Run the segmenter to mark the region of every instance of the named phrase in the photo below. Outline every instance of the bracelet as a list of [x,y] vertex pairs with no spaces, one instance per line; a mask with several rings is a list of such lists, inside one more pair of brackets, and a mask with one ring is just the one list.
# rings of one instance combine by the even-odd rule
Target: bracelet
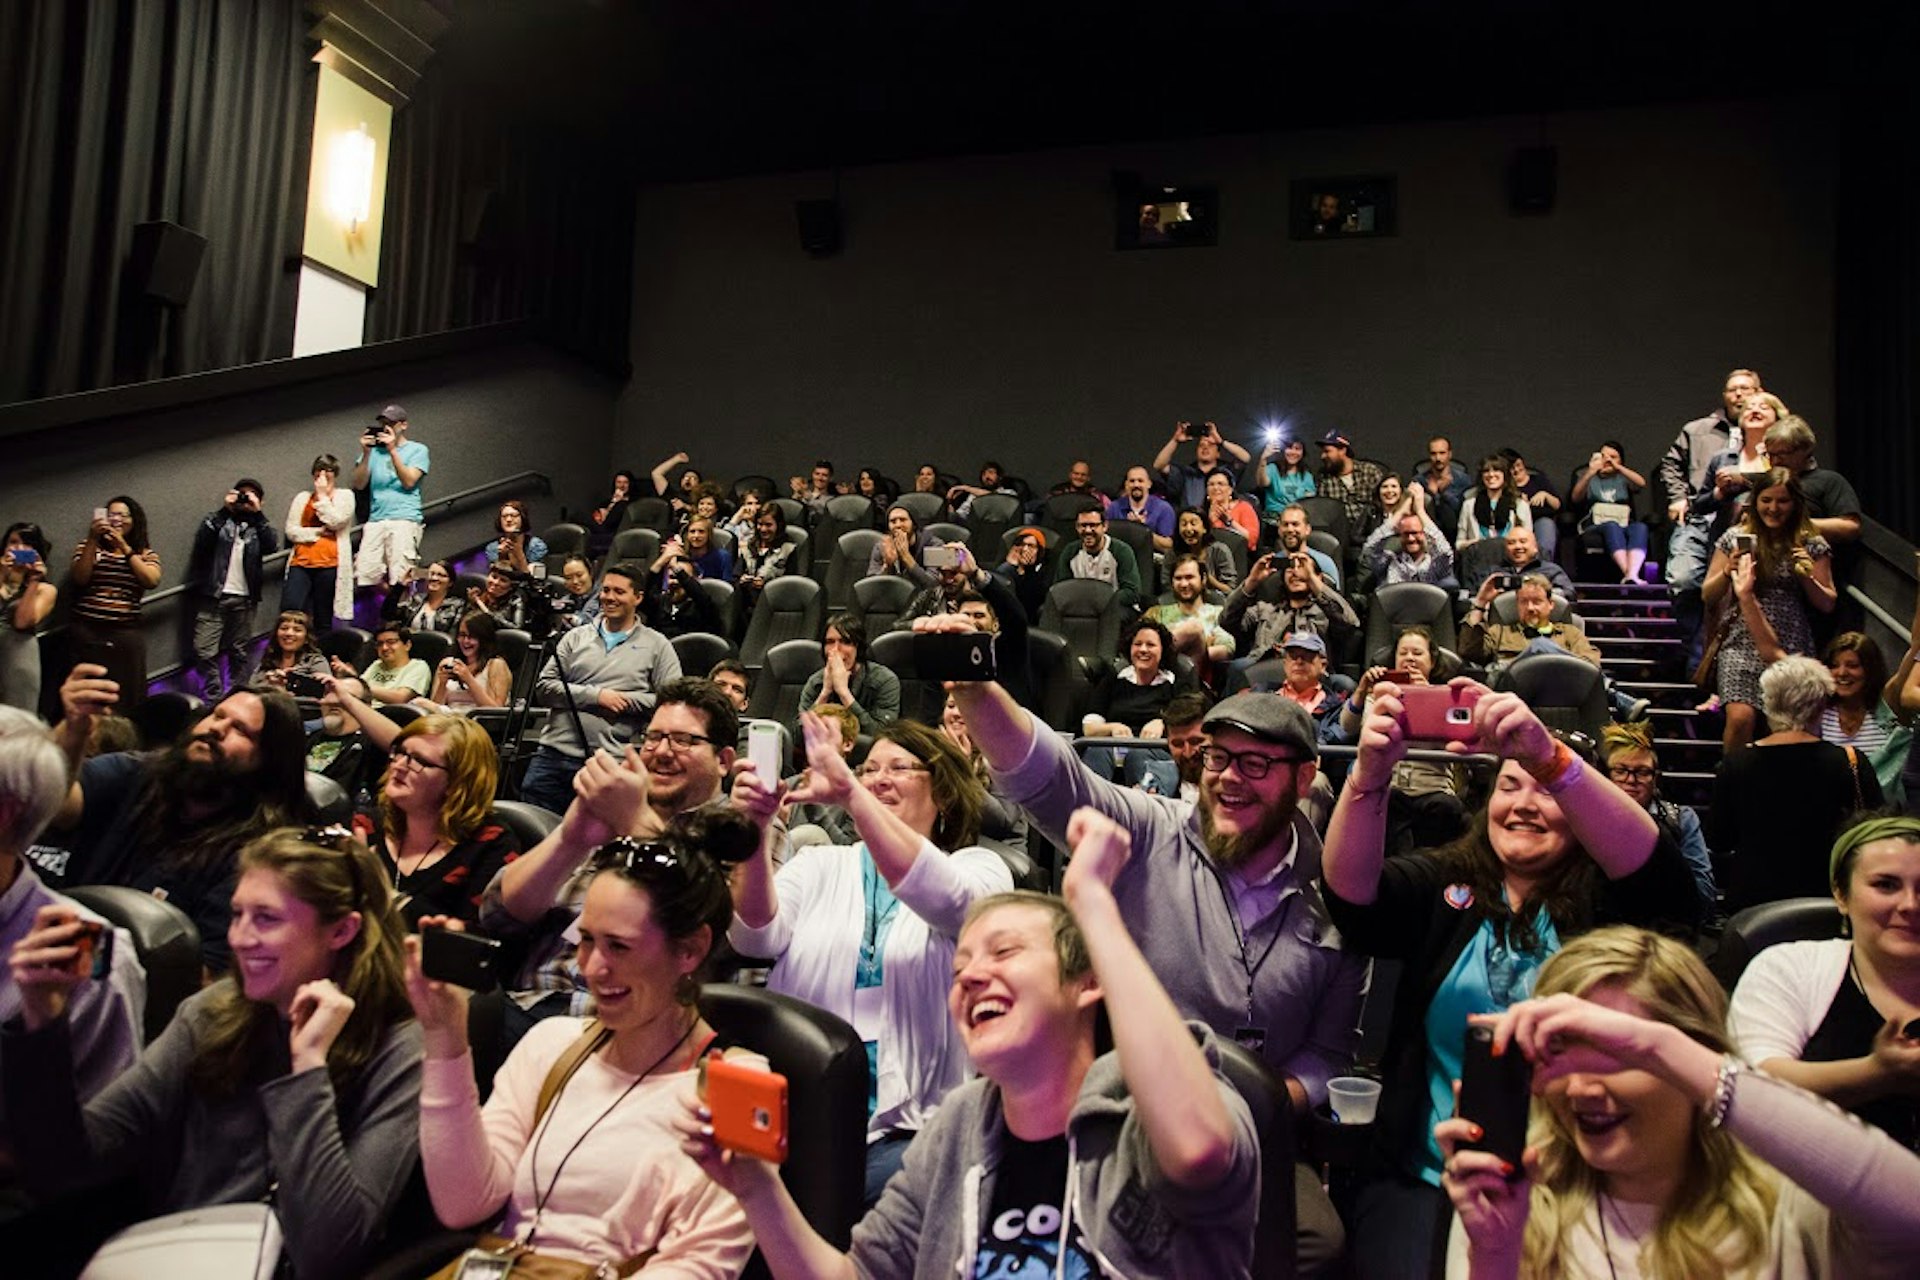
[[1742,1064],[1731,1054],[1725,1054],[1722,1059],[1718,1069],[1714,1091],[1706,1110],[1705,1119],[1709,1128],[1718,1129],[1724,1126],[1732,1104],[1735,1078],[1743,1069]]
[[1551,794],[1557,794],[1569,779],[1578,758],[1566,744],[1556,740],[1553,753],[1547,761],[1539,763],[1521,762],[1521,766],[1545,789]]
[[1388,792],[1391,786],[1391,779],[1375,787],[1363,787],[1357,784],[1355,774],[1349,773],[1343,787],[1343,796],[1349,796],[1359,800],[1376,795],[1382,795]]

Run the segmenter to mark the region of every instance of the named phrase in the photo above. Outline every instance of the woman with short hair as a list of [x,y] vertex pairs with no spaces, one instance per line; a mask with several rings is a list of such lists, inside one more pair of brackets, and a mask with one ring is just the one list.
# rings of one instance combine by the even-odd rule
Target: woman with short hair
[[839,613],[828,619],[824,634],[825,663],[802,687],[799,706],[804,710],[825,703],[836,703],[847,708],[856,718],[860,733],[871,735],[900,716],[900,683],[896,674],[884,665],[871,662],[868,650],[869,642],[864,622],[854,613]]
[[496,516],[496,538],[485,546],[485,553],[489,567],[504,561],[507,568],[520,575],[528,575],[530,565],[545,561],[548,549],[543,539],[531,533],[531,517],[526,503],[518,499],[510,499],[502,503]]
[[333,454],[321,454],[312,461],[310,488],[293,495],[284,525],[289,551],[280,604],[281,611],[303,611],[311,618],[313,631],[324,633],[331,629],[334,617],[349,621],[353,618],[353,575],[351,538],[342,536],[350,530],[355,513],[354,494],[337,486],[340,462]]
[[1806,896],[1824,896],[1829,891],[1824,854],[1850,812],[1879,807],[1883,796],[1870,762],[1855,750],[1823,742],[1817,734],[1819,720],[1833,691],[1833,680],[1824,665],[1812,657],[1793,655],[1776,661],[1758,679],[1765,717],[1773,731],[1750,747],[1724,757],[1716,770],[1711,804],[1704,823],[1708,845],[1728,855],[1726,906],[1729,913],[1761,903]]
[[1846,631],[1831,638],[1821,655],[1834,681],[1834,693],[1821,714],[1818,730],[1822,740],[1844,747],[1852,747],[1870,762],[1887,803],[1902,807],[1905,797],[1901,778],[1913,737],[1911,727],[1901,723],[1886,694],[1889,678],[1886,662],[1876,641],[1861,631]]
[[1456,1212],[1446,1270],[1449,1280],[1842,1280],[1909,1277],[1920,1271],[1920,1156],[1801,1090],[1738,1063],[1727,1027],[1725,995],[1703,963],[1683,944],[1642,930],[1620,927],[1595,931],[1571,942],[1542,969],[1535,997],[1478,1022],[1492,1027],[1494,1054],[1523,1054],[1531,1065],[1535,1098],[1528,1153],[1518,1169],[1468,1144],[1482,1136],[1472,1117],[1446,1118],[1435,1130],[1445,1157],[1444,1185]]
[[1135,619],[1123,632],[1120,642],[1121,667],[1107,669],[1090,694],[1081,727],[1082,736],[1111,737],[1165,737],[1165,727],[1160,715],[1173,697],[1196,687],[1191,674],[1182,677],[1176,668],[1173,638],[1164,624],[1145,616]]

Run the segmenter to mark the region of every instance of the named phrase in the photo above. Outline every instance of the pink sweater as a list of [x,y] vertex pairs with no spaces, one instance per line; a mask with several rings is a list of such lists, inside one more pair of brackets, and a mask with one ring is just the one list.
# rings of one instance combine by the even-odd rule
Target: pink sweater
[[[493,1222],[506,1210],[499,1233],[518,1240],[541,1198],[547,1199],[532,1244],[536,1250],[592,1263],[621,1261],[651,1249],[658,1251],[640,1275],[732,1280],[742,1271],[754,1244],[740,1205],[682,1153],[669,1123],[696,1082],[693,1070],[648,1078],[597,1124],[593,1124],[635,1080],[596,1055],[585,1062],[555,1101],[539,1143],[537,1169],[532,1154],[534,1115],[540,1087],[553,1063],[578,1039],[586,1023],[578,1018],[550,1018],[531,1029],[502,1066],[484,1109],[479,1106],[471,1058],[426,1060],[423,1067],[420,1141],[432,1202],[442,1222],[455,1228]],[[573,1152],[556,1184],[554,1172],[590,1125],[593,1131]]]

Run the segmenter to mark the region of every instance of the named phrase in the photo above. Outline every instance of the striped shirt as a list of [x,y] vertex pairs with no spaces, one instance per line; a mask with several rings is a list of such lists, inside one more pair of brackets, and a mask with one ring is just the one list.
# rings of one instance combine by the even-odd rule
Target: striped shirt
[[[140,614],[140,600],[145,588],[133,574],[129,556],[97,549],[89,584],[79,589],[74,598],[71,613],[75,617],[98,623],[130,625],[138,621]],[[80,558],[77,552],[74,558],[77,564]]]

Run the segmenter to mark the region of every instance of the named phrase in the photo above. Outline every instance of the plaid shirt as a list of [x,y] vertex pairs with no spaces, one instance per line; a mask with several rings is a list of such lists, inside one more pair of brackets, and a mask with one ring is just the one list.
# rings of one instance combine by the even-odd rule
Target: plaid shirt
[[583,864],[566,882],[553,905],[532,925],[515,917],[506,909],[502,894],[504,871],[495,875],[482,896],[479,913],[479,929],[490,936],[525,941],[527,949],[520,969],[508,984],[508,998],[526,1010],[553,993],[565,993],[568,998],[566,1013],[571,1016],[591,1016],[594,1001],[578,966],[572,929],[583,905],[591,875],[589,866]]

